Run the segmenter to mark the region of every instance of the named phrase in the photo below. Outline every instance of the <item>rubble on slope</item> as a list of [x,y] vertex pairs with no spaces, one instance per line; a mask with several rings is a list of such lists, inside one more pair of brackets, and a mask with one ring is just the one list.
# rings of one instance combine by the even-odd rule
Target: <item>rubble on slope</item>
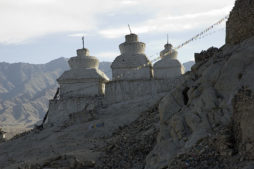
[[134,168],[137,169],[143,169],[145,165],[145,159],[147,155],[153,148],[156,142],[156,137],[158,133],[158,125],[159,119],[158,112],[156,104],[154,108],[141,114],[138,119],[129,125],[120,128],[114,132],[112,137],[106,139],[106,145],[107,146],[103,147],[105,154],[100,160],[101,164],[96,167],[96,169],[128,169]]
[[[138,168],[143,168],[145,164],[145,158],[154,146],[159,126],[159,120],[157,106],[162,96],[149,97],[141,98],[131,101],[98,108],[95,111],[95,118],[84,122],[83,119],[86,113],[73,112],[72,116],[58,127],[58,125],[48,126],[41,131],[33,130],[28,133],[24,133],[16,138],[0,144],[0,168],[13,169],[19,168],[24,169],[67,168],[82,168],[86,169],[97,168],[116,168],[117,162],[121,160],[120,166],[126,166],[131,165]],[[99,122],[104,122],[103,126],[91,127]]]

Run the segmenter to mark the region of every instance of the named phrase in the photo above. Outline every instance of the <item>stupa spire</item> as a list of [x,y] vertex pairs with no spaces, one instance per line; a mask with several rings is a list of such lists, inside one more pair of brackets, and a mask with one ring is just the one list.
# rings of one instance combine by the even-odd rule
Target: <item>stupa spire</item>
[[132,33],[131,28],[129,24],[128,23],[128,27],[129,29],[131,35]]
[[82,36],[82,46],[84,50],[84,36]]
[[167,33],[167,44],[169,44],[168,35]]

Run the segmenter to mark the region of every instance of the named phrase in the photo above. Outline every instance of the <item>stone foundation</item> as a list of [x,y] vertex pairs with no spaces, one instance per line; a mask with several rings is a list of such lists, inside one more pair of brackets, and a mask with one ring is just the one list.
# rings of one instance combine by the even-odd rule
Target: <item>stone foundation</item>
[[143,68],[136,70],[138,69],[122,68],[116,69],[118,68],[116,68],[112,70],[112,74],[113,80],[131,80],[138,79],[136,80],[141,79],[151,79],[153,77],[152,73],[153,75],[151,67],[143,67]]
[[52,124],[57,125],[64,121],[69,120],[71,115],[77,113],[81,113],[85,115],[89,115],[88,111],[90,111],[90,109],[93,109],[102,104],[101,99],[102,101],[102,97],[74,97],[72,98],[63,99],[57,100],[51,100],[50,99],[49,104],[48,123],[46,124],[50,125]]
[[105,90],[105,84],[98,81],[97,82],[95,81],[96,82],[80,83],[70,83],[62,84],[60,90],[60,98],[77,97],[94,96],[100,96],[104,94]]
[[179,80],[178,78],[174,78],[172,79],[168,79],[154,80],[156,79],[148,80],[127,80],[115,81],[111,81],[106,84],[105,94],[105,98],[104,103],[107,104],[115,103],[134,99],[138,97],[140,97],[150,95],[156,95],[161,93],[168,92],[172,89]]

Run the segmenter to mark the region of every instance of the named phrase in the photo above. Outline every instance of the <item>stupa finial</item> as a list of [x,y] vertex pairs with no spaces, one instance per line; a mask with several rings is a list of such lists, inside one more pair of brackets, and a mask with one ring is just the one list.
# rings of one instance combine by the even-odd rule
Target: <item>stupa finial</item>
[[168,37],[168,33],[167,36],[167,44],[169,44]]
[[84,50],[84,36],[82,36],[82,44]]
[[128,23],[128,27],[129,29],[131,35],[132,33],[131,28],[129,24]]

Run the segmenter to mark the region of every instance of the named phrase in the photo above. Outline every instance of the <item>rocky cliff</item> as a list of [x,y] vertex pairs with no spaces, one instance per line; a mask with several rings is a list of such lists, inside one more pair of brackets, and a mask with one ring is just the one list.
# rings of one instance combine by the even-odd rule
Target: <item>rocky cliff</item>
[[248,38],[252,36],[254,36],[254,32],[253,28],[254,22],[253,17],[254,19],[254,1],[252,0],[237,0],[235,3],[235,4],[234,8],[230,14],[230,17],[227,23],[226,38],[226,43],[229,44],[235,44],[239,43]]
[[254,23],[253,10],[254,5],[253,1],[245,0],[238,0],[230,15],[227,25],[227,43],[219,49],[212,48],[195,55],[196,64],[192,67],[191,72],[183,76],[182,83],[163,99],[159,104],[160,124],[160,131],[157,139],[157,143],[146,159],[146,169],[152,169],[167,168],[171,169],[184,168],[211,168],[215,169],[220,168],[254,168],[253,162],[254,138],[253,128],[254,120],[253,116],[254,112],[253,106],[254,76]]
[[[183,168],[207,168],[211,165],[213,166],[209,168],[240,168],[251,159],[253,160],[252,150],[254,145],[253,136],[249,131],[253,126],[253,115],[254,111],[253,106],[252,92],[254,89],[254,81],[253,77],[254,73],[254,36],[239,44],[232,46],[227,45],[223,47],[207,60],[205,60],[194,65],[191,72],[183,76],[183,82],[162,100],[159,105],[160,123],[160,131],[157,140],[156,146],[146,159],[147,162],[146,169],[171,168],[177,168],[180,166]],[[241,154],[248,154],[245,159]],[[247,90],[242,92],[243,88]]]

